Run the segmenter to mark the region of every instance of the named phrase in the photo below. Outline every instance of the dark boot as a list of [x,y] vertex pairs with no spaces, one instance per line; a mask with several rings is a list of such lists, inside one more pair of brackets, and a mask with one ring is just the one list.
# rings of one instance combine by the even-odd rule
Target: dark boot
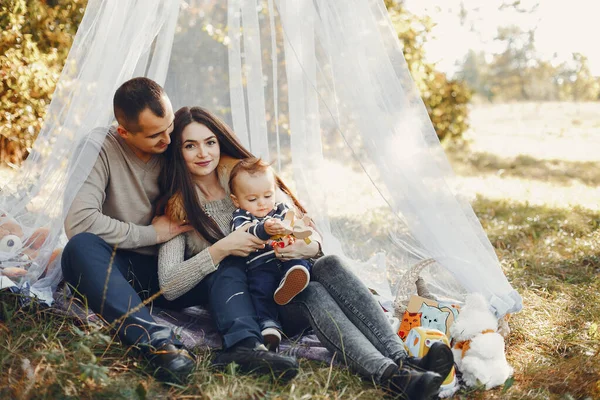
[[403,400],[432,400],[437,399],[443,379],[439,374],[427,371],[417,371],[413,369],[400,367],[394,372],[391,377],[384,381],[383,387],[393,398]]
[[149,362],[153,374],[157,380],[167,383],[174,383],[181,384],[186,382],[190,373],[192,372],[195,366],[195,361],[192,355],[186,350],[178,347],[171,343],[168,343],[160,347],[147,353],[146,357]]
[[298,372],[299,365],[296,359],[292,357],[268,351],[264,345],[261,344],[255,347],[237,346],[227,350],[218,352],[213,359],[213,365],[217,368],[223,368],[234,362],[239,365],[241,371],[248,373],[267,374],[271,374],[277,379],[282,379],[287,380],[293,378]]
[[420,371],[429,371],[437,373],[444,379],[448,376],[454,364],[453,354],[450,348],[445,344],[441,342],[435,342],[430,348],[427,354],[423,358],[408,357],[403,360],[399,360],[398,365],[406,365]]

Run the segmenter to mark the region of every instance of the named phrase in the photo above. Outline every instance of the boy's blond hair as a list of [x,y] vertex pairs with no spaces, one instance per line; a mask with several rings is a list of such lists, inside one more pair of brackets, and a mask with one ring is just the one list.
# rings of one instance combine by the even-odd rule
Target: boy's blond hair
[[235,180],[241,172],[245,172],[251,175],[259,173],[271,172],[275,178],[274,170],[273,172],[270,164],[260,158],[251,157],[240,160],[232,169],[230,173],[229,182],[229,187],[230,193],[235,194],[234,187],[235,189]]

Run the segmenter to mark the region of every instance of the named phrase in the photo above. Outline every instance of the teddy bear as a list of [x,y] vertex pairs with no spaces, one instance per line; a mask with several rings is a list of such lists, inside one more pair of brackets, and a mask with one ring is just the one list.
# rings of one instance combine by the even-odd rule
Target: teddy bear
[[[37,228],[32,234],[23,241],[24,235],[23,229],[17,221],[2,214],[0,217],[0,253],[4,253],[8,258],[0,269],[0,274],[14,280],[27,275],[29,266],[37,258],[39,251],[49,235],[49,229],[44,227]],[[48,265],[51,265],[60,252],[60,249],[55,249],[51,256]]]
[[475,293],[468,295],[458,317],[450,328],[453,343],[452,350],[457,368],[462,374],[462,378],[467,386],[472,387],[483,385],[488,389],[501,385],[513,374],[513,369],[508,363],[505,356],[505,346],[504,339],[498,332],[498,320],[489,309],[487,302],[481,294]]

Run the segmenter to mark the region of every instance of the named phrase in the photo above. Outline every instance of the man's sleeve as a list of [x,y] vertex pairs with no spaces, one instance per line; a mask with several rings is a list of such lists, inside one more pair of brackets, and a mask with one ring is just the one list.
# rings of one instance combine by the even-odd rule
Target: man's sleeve
[[98,155],[96,162],[75,196],[65,219],[65,231],[68,238],[80,233],[87,232],[95,234],[111,245],[117,245],[123,249],[130,249],[153,245],[157,243],[156,232],[152,225],[144,226],[123,222],[105,215],[101,212],[106,195],[106,190],[109,179],[109,171],[108,160],[104,147]]

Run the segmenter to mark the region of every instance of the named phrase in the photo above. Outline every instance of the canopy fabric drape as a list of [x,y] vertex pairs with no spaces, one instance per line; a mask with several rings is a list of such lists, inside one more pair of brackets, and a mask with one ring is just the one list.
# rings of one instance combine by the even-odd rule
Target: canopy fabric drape
[[[436,261],[422,275],[435,295],[459,301],[469,292],[482,292],[498,316],[521,310],[522,300],[506,279],[495,253],[471,207],[463,197],[408,70],[400,45],[382,0],[312,1],[290,0],[90,0],[33,151],[13,180],[3,187],[0,202],[1,220],[15,220],[23,227],[25,239],[42,226],[50,232],[28,272],[16,285],[29,286],[39,295],[47,297],[60,277],[60,268],[45,270],[53,250],[65,244],[63,225],[64,214],[95,161],[102,141],[89,133],[92,129],[113,124],[112,96],[119,85],[134,76],[146,76],[162,84],[175,107],[201,105],[223,118],[253,153],[269,161],[299,197],[324,235],[324,251],[353,259],[356,273],[383,297],[392,300],[403,273],[420,260],[431,258]],[[27,265],[18,256],[19,251],[0,253],[3,265]]]

